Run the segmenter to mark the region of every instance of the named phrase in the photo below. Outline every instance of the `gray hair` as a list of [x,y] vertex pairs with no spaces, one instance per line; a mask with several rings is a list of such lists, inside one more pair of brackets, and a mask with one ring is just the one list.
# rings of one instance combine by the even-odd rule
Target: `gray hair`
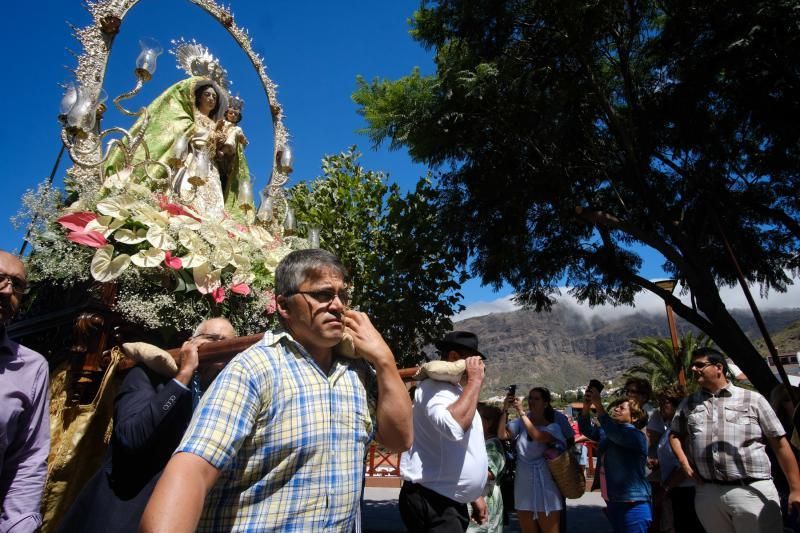
[[299,290],[299,286],[313,273],[328,269],[334,270],[340,274],[345,283],[349,282],[348,271],[338,258],[334,254],[322,249],[305,249],[291,252],[281,260],[276,269],[275,276],[275,295],[285,295]]
[[214,317],[206,319],[199,323],[194,330],[191,337],[195,337],[202,334],[209,323],[215,321],[222,321],[226,322],[236,334],[236,330],[233,327],[231,323],[227,318],[221,316],[219,317]]

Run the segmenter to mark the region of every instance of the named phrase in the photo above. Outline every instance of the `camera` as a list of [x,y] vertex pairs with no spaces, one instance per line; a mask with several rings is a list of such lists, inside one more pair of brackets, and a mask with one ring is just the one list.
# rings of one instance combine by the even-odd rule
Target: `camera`
[[591,379],[589,383],[589,388],[593,388],[594,389],[599,393],[603,390],[604,386],[599,380],[595,379]]
[[512,384],[506,388],[507,394],[509,396],[516,396],[516,392],[517,386],[516,384]]

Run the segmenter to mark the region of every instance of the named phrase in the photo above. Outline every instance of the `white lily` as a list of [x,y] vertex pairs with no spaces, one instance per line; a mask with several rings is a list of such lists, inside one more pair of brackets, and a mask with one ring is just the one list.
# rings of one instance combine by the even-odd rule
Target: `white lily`
[[176,246],[175,240],[170,236],[164,228],[158,225],[154,225],[149,227],[146,234],[147,241],[153,246],[162,250],[173,250]]
[[193,278],[198,291],[202,294],[207,294],[213,291],[221,285],[221,281],[220,281],[222,270],[220,269],[211,270],[209,262],[194,268],[193,269]]
[[91,262],[90,271],[94,279],[101,282],[107,282],[116,279],[131,264],[131,257],[126,254],[120,254],[116,257],[113,257],[114,249],[113,245],[106,245],[97,250]]
[[251,262],[248,257],[239,253],[234,252],[230,261],[230,264],[238,270],[249,270]]
[[190,250],[184,257],[180,257],[182,264],[183,268],[195,268],[207,263],[208,263],[209,259],[205,256],[198,253]]
[[229,264],[232,264],[234,253],[234,249],[232,241],[228,240],[223,240],[217,242],[212,248],[210,256],[210,259],[214,266],[219,268],[223,268]]
[[186,228],[193,230],[199,230],[201,226],[201,222],[191,217],[184,215],[175,215],[170,218],[170,225],[173,229]]
[[130,176],[133,168],[126,168],[118,172],[107,177],[103,184],[103,188],[110,189],[123,190],[127,189],[130,183]]
[[127,187],[127,191],[134,194],[139,197],[144,198],[152,198],[152,192],[149,188],[144,185],[140,183],[130,182]]
[[132,256],[131,255],[131,260],[136,266],[146,268],[159,266],[163,261],[165,257],[165,252],[158,248],[152,247],[145,251],[140,251]]
[[149,227],[157,226],[166,227],[169,225],[169,213],[166,211],[159,211],[151,206],[141,201],[137,206],[137,214],[132,218],[135,220]]
[[261,227],[257,226],[251,226],[249,233],[249,239],[255,246],[259,248],[263,248],[268,245],[274,242],[275,238],[265,229]]
[[232,279],[232,285],[243,283],[248,285],[252,283],[255,279],[255,275],[251,271],[247,270],[241,270],[237,269],[233,274]]
[[138,229],[135,231],[125,228],[117,230],[114,235],[114,239],[119,242],[125,244],[136,244],[146,241],[147,229]]
[[189,250],[198,252],[206,249],[205,241],[195,232],[187,228],[181,228],[178,232],[178,240],[180,244]]
[[288,248],[282,246],[268,251],[264,253],[265,260],[264,264],[270,272],[274,274],[276,268],[278,264],[291,250]]
[[103,236],[107,238],[126,222],[123,220],[115,219],[110,216],[99,216],[87,224],[85,228],[86,231],[96,231],[103,234]]
[[66,213],[71,213],[85,211],[87,210],[84,199],[78,199],[63,210]]
[[110,216],[119,219],[127,219],[130,215],[130,210],[137,202],[129,196],[124,194],[119,196],[109,197],[104,199],[97,203],[97,211],[104,215]]

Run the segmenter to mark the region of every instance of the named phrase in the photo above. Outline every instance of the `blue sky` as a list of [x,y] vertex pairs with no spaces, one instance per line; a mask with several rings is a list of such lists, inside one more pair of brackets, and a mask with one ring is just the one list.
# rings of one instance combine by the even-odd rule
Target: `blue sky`
[[[412,163],[404,151],[373,150],[367,138],[355,132],[364,125],[351,98],[357,75],[395,79],[419,66],[424,74],[434,72],[432,56],[409,37],[407,19],[419,4],[418,0],[396,0],[391,2],[345,1],[267,2],[235,0],[231,2],[237,23],[249,29],[256,50],[264,57],[268,74],[279,85],[278,97],[284,109],[296,166],[289,185],[320,175],[320,157],[357,144],[363,154],[362,163],[367,169],[387,171],[390,179],[408,188],[427,170]],[[80,50],[66,21],[83,28],[91,19],[78,0],[49,0],[36,3],[33,13],[23,1],[5,5],[0,44],[6,52],[5,69],[7,109],[17,110],[14,117],[9,116],[0,130],[0,155],[4,168],[6,193],[0,197],[0,248],[18,250],[24,230],[14,230],[8,219],[18,210],[20,195],[48,177],[60,145],[57,111],[61,93],[60,84],[71,80],[69,69],[77,63],[66,49]],[[266,184],[270,172],[272,129],[265,97],[253,69],[228,33],[210,16],[186,0],[143,0],[129,12],[114,43],[104,84],[110,99],[134,86],[133,67],[141,37],[156,37],[165,49],[153,79],[127,107],[138,108],[185,75],[175,67],[174,57],[165,52],[173,38],[195,38],[208,46],[220,58],[234,83],[232,90],[246,99],[243,128],[250,141],[246,154],[258,190]],[[503,288],[498,293],[474,280],[464,286],[465,305],[507,296],[511,289]],[[659,256],[644,252],[646,277],[662,276]],[[120,117],[113,109],[107,113],[103,126],[130,125],[130,119]],[[64,158],[55,181],[59,184],[69,162]]]

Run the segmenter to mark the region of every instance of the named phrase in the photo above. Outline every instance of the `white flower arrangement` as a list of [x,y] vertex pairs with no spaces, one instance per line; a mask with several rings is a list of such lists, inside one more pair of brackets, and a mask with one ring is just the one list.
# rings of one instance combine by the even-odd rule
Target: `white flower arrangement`
[[193,328],[198,322],[210,316],[223,315],[230,319],[241,334],[256,333],[267,325],[274,310],[274,271],[279,261],[293,249],[308,246],[304,240],[295,238],[285,239],[260,226],[243,223],[227,216],[221,220],[206,218],[186,206],[171,202],[168,198],[127,180],[125,176],[114,175],[105,182],[98,201],[94,205],[82,198],[60,211],[53,207],[59,200],[50,189],[41,189],[36,193],[30,192],[27,199],[28,211],[18,216],[43,217],[46,222],[33,227],[30,239],[35,251],[30,257],[32,281],[67,287],[93,280],[100,283],[114,282],[117,286],[115,309],[132,322],[150,329],[173,328],[180,331]]

